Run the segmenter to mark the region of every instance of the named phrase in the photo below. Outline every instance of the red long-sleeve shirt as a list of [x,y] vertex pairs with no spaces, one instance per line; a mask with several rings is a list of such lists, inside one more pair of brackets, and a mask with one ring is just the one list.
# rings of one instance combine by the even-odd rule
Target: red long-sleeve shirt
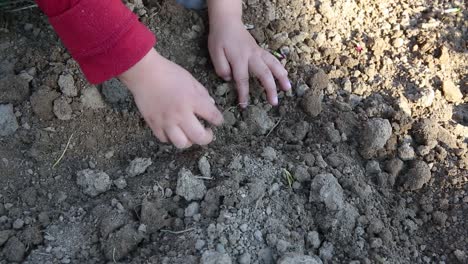
[[137,17],[119,0],[36,0],[39,7],[49,18],[51,24],[70,53],[79,64],[87,79],[92,83],[99,83],[121,74],[137,63],[154,46],[156,39],[152,32],[139,22]]

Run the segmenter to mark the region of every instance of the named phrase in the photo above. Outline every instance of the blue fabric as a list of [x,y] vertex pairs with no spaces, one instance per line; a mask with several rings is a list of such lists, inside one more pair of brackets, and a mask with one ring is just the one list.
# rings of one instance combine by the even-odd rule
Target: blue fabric
[[193,9],[198,10],[205,9],[206,7],[206,0],[176,0],[178,3],[189,9]]

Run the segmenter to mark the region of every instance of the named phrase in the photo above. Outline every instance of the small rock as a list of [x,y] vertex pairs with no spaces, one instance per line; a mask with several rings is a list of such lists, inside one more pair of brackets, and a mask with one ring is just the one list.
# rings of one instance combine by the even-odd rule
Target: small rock
[[411,167],[407,173],[403,176],[403,184],[404,188],[412,191],[417,190],[423,187],[424,184],[428,183],[431,178],[431,171],[429,166],[426,162],[422,161],[414,161]]
[[0,79],[0,104],[19,104],[28,98],[30,90],[29,89],[29,83],[20,76],[16,75],[8,75],[7,77]]
[[228,93],[231,88],[231,85],[228,83],[223,83],[219,85],[216,88],[215,94],[218,96],[223,96],[227,93]]
[[320,247],[321,241],[319,235],[320,234],[316,231],[314,231],[307,233],[307,235],[306,240],[309,245],[314,249],[316,249]]
[[199,213],[200,206],[199,203],[195,202],[193,202],[189,204],[189,205],[185,210],[185,217],[191,217]]
[[366,166],[366,170],[367,174],[371,175],[374,174],[379,174],[381,171],[380,165],[378,161],[374,160],[371,160],[367,162]]
[[89,86],[82,91],[82,94],[80,98],[83,105],[86,108],[97,110],[105,107],[105,104],[98,90],[95,86]]
[[197,200],[201,200],[204,196],[206,192],[206,188],[204,182],[200,179],[198,179],[188,170],[184,168],[179,171],[179,177],[177,183],[176,193],[184,198],[188,201]]
[[323,91],[328,86],[329,80],[328,75],[322,70],[320,70],[315,74],[308,80],[308,84],[311,88],[304,94],[304,98],[302,104],[304,111],[309,115],[313,117],[317,116],[321,113],[322,109]]
[[325,174],[320,174],[314,177],[311,184],[310,197],[310,202],[323,202],[328,210],[334,211],[343,208],[344,204],[344,197],[343,190],[341,186],[336,179],[332,174],[327,173]]
[[15,233],[11,230],[2,230],[4,231],[0,231],[0,247],[4,245],[2,244],[6,244],[4,243]]
[[374,237],[370,239],[370,247],[376,249],[374,248],[378,248],[382,247],[383,243],[382,239],[377,237]]
[[467,256],[465,252],[461,250],[458,249],[454,251],[454,254],[457,259],[460,263],[466,263],[467,259]]
[[236,117],[235,117],[234,113],[233,113],[229,111],[224,111],[223,114],[224,121],[223,125],[226,126],[230,127],[235,125],[237,121]]
[[340,131],[335,128],[333,123],[328,123],[324,128],[326,134],[329,141],[333,143],[339,143],[341,140],[341,136]]
[[104,254],[107,259],[111,261],[116,261],[120,260],[126,256],[137,247],[137,246],[144,238],[142,234],[138,232],[132,224],[127,224],[116,232],[111,234],[107,240],[103,244],[103,248]]
[[405,41],[401,38],[397,38],[392,42],[394,43],[392,43],[395,48],[398,48],[403,46],[404,42]]
[[73,76],[70,74],[64,74],[59,77],[58,84],[63,94],[68,97],[74,97],[78,95],[78,91],[75,85],[75,82]]
[[129,98],[129,92],[125,85],[115,78],[114,78],[107,81],[102,84],[102,92],[106,101],[113,104],[126,102],[125,101]]
[[251,262],[251,255],[248,253],[246,252],[244,253],[239,257],[238,262],[240,264],[250,264]]
[[206,244],[205,240],[199,239],[198,239],[195,244],[195,248],[196,250],[200,250],[203,249],[203,248]]
[[13,105],[9,104],[5,105],[0,105],[0,136],[9,136],[14,134],[19,127],[16,117],[13,110]]
[[17,229],[21,229],[24,225],[24,221],[21,219],[16,219],[13,223],[13,228],[19,230]]
[[390,138],[392,134],[392,128],[390,122],[386,119],[377,118],[373,118],[368,121],[365,126],[362,132],[361,141],[361,147],[360,152],[363,157],[367,159],[372,158],[376,154],[378,150],[382,149]]
[[7,260],[11,262],[20,262],[24,259],[25,251],[26,253],[26,248],[24,244],[15,236],[12,236],[7,242],[4,247],[3,252],[4,255]]
[[320,258],[316,256],[304,255],[297,253],[289,253],[279,259],[277,263],[278,264],[320,264],[324,263],[320,260]]
[[125,179],[126,178],[121,177],[113,181],[114,185],[119,189],[121,190],[126,188],[127,187],[127,183]]
[[198,167],[201,173],[204,177],[210,178],[211,176],[211,166],[206,156],[204,156],[200,158],[198,162]]
[[324,242],[324,243],[321,248],[320,247],[319,254],[320,258],[324,260],[325,261],[329,261],[333,258],[334,248],[333,244],[329,242]]
[[417,123],[413,126],[412,132],[414,138],[417,143],[427,145],[431,142],[435,141],[437,139],[439,131],[439,126],[436,121],[437,120],[429,119],[423,119]]
[[65,120],[63,121],[70,120],[72,116],[72,109],[70,105],[65,98],[61,97],[61,98],[56,99],[53,104],[53,111],[56,117],[60,120]]
[[414,149],[410,144],[411,143],[404,143],[398,150],[398,154],[401,160],[405,161],[414,160],[416,155]]
[[112,183],[109,176],[104,172],[99,171],[95,171],[88,169],[77,172],[77,184],[83,188],[83,192],[89,196],[94,197],[109,190],[111,187]]
[[216,252],[217,251],[207,251],[203,253],[200,262],[200,264],[232,264],[232,262],[231,258],[228,254]]
[[302,97],[305,95],[308,90],[310,90],[310,87],[306,84],[302,84],[298,86],[295,91],[296,91],[297,96]]
[[267,111],[264,110],[264,109],[254,105],[253,106],[249,106],[245,112],[246,122],[249,127],[254,134],[259,134],[263,135],[267,133],[274,125],[274,123],[268,115]]
[[32,109],[35,114],[40,118],[45,120],[49,120],[54,117],[53,110],[53,104],[54,100],[60,96],[58,93],[45,86],[41,86],[36,92],[34,92],[31,96],[30,100]]
[[147,168],[151,165],[152,165],[152,161],[151,158],[135,158],[135,159],[131,161],[129,166],[127,167],[126,171],[128,176],[130,177],[134,177],[139,175],[145,172]]
[[276,248],[279,253],[283,253],[287,252],[290,247],[291,247],[291,243],[290,243],[287,241],[282,239],[278,239],[276,244]]
[[311,180],[311,176],[308,171],[308,168],[305,166],[300,165],[298,166],[297,166],[294,172],[294,175],[295,179],[299,182],[304,182],[309,181]]
[[277,157],[277,156],[276,152],[274,148],[268,146],[264,148],[262,153],[261,156],[267,160],[272,161],[274,161]]
[[445,97],[447,101],[455,103],[461,102],[463,98],[463,94],[461,93],[460,88],[456,85],[455,85],[453,81],[449,80],[445,80],[443,83],[442,87],[444,94]]

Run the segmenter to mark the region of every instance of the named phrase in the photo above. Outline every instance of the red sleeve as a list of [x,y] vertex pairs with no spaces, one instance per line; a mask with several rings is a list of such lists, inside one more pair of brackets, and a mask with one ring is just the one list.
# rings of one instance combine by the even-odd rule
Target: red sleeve
[[99,83],[123,73],[134,65],[145,56],[154,45],[156,41],[154,34],[142,24],[138,20],[137,16],[130,11],[120,0],[36,0],[37,4],[49,18],[51,24],[73,57],[77,61],[88,80],[92,83]]

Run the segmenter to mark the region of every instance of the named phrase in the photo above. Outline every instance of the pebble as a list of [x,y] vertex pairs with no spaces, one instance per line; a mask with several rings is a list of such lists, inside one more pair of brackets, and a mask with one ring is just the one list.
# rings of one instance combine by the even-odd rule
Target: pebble
[[308,90],[310,90],[310,87],[306,84],[302,84],[298,86],[295,91],[296,91],[297,96],[302,97],[305,95]]
[[377,118],[373,118],[366,123],[361,136],[361,144],[360,153],[364,158],[369,159],[373,157],[379,150],[383,148],[392,134],[392,128],[390,122],[386,119]]
[[60,120],[67,121],[65,120],[70,120],[72,117],[72,109],[70,105],[64,97],[60,97],[55,100],[53,104],[53,111],[56,117]]
[[248,230],[248,224],[244,223],[245,224],[243,224],[238,228],[243,232],[249,231]]
[[204,177],[211,178],[211,166],[206,156],[203,156],[199,159],[198,163],[198,167],[201,173]]
[[191,217],[199,213],[199,209],[200,207],[199,203],[195,202],[193,202],[189,204],[185,210],[185,217]]
[[272,127],[273,129],[274,123],[268,115],[267,111],[264,110],[264,109],[254,105],[253,106],[249,106],[245,112],[245,116],[247,125],[248,125],[250,130],[255,134],[259,134],[263,135],[269,132]]
[[251,262],[251,255],[248,253],[246,252],[244,253],[239,257],[238,262],[240,264],[250,264]]
[[4,105],[0,105],[0,136],[9,136],[14,134],[19,127],[16,117],[13,110],[13,105],[11,104],[8,104]]
[[112,183],[109,176],[105,172],[99,171],[95,171],[88,169],[77,172],[77,184],[83,188],[83,192],[89,196],[94,197],[109,190],[111,187]]
[[404,143],[398,150],[398,154],[401,160],[405,161],[414,160],[416,156],[414,149],[411,145],[410,143]]
[[444,96],[448,102],[452,102],[455,103],[461,102],[463,98],[463,94],[461,92],[459,87],[451,80],[444,80],[443,83],[442,87],[444,94]]
[[184,168],[179,171],[179,177],[177,182],[176,193],[184,198],[188,201],[197,200],[201,200],[204,196],[206,192],[206,188],[204,182],[200,179],[198,179],[188,170]]
[[263,235],[261,231],[260,230],[257,230],[254,232],[254,236],[257,241],[262,242],[263,242]]
[[200,264],[232,264],[232,260],[230,256],[228,254],[216,252],[217,251],[205,251],[202,255],[200,262]]
[[366,170],[367,174],[371,175],[374,174],[379,174],[381,171],[380,165],[378,161],[374,160],[371,160],[367,162],[366,166]]
[[392,43],[395,48],[398,48],[403,46],[404,42],[405,41],[401,38],[397,38],[392,42],[394,43]]
[[341,186],[333,175],[334,174],[327,173],[325,174],[320,174],[316,176],[312,179],[310,194],[310,198],[309,198],[311,202],[323,202],[329,211],[330,210],[335,211],[343,208],[344,204],[344,197],[343,190]]
[[153,162],[152,162],[151,158],[134,158],[136,159],[132,160],[126,170],[128,176],[131,177],[135,177],[144,173],[150,165],[152,165]]
[[289,253],[279,259],[277,263],[278,264],[320,264],[324,263],[320,260],[320,258],[314,255],[304,255],[297,253]]
[[403,184],[404,188],[409,190],[412,191],[417,190],[422,188],[424,184],[428,183],[431,178],[431,171],[429,166],[426,162],[417,160],[412,163],[411,167],[408,172],[404,175],[403,176]]
[[95,110],[100,109],[105,107],[105,104],[103,100],[101,95],[98,90],[95,86],[89,86],[84,89],[83,88],[82,94],[80,98],[81,102],[85,108],[87,108]]
[[127,187],[127,183],[125,179],[126,178],[120,177],[119,178],[113,181],[114,185],[119,189],[121,190],[126,188]]
[[196,251],[197,250],[201,251],[200,250],[204,247],[206,243],[205,240],[199,239],[198,239],[195,244]]
[[311,176],[308,171],[308,169],[306,166],[300,165],[296,167],[294,171],[294,177],[297,181],[302,183],[303,182],[309,181],[311,180]]
[[321,242],[319,234],[317,231],[313,231],[308,233],[307,234],[306,240],[309,245],[314,249],[318,249],[320,246]]
[[325,261],[329,261],[333,258],[334,248],[333,244],[329,242],[324,242],[324,243],[321,248],[320,247],[319,254],[320,258],[324,260]]
[[215,94],[218,96],[223,96],[231,89],[231,85],[228,83],[223,83],[219,85],[216,88]]
[[13,223],[13,228],[17,230],[23,228],[24,224],[24,221],[21,219],[16,219]]
[[59,76],[58,84],[62,93],[66,96],[69,97],[74,97],[78,95],[78,91],[75,85],[75,82],[73,76],[70,74],[64,74]]

